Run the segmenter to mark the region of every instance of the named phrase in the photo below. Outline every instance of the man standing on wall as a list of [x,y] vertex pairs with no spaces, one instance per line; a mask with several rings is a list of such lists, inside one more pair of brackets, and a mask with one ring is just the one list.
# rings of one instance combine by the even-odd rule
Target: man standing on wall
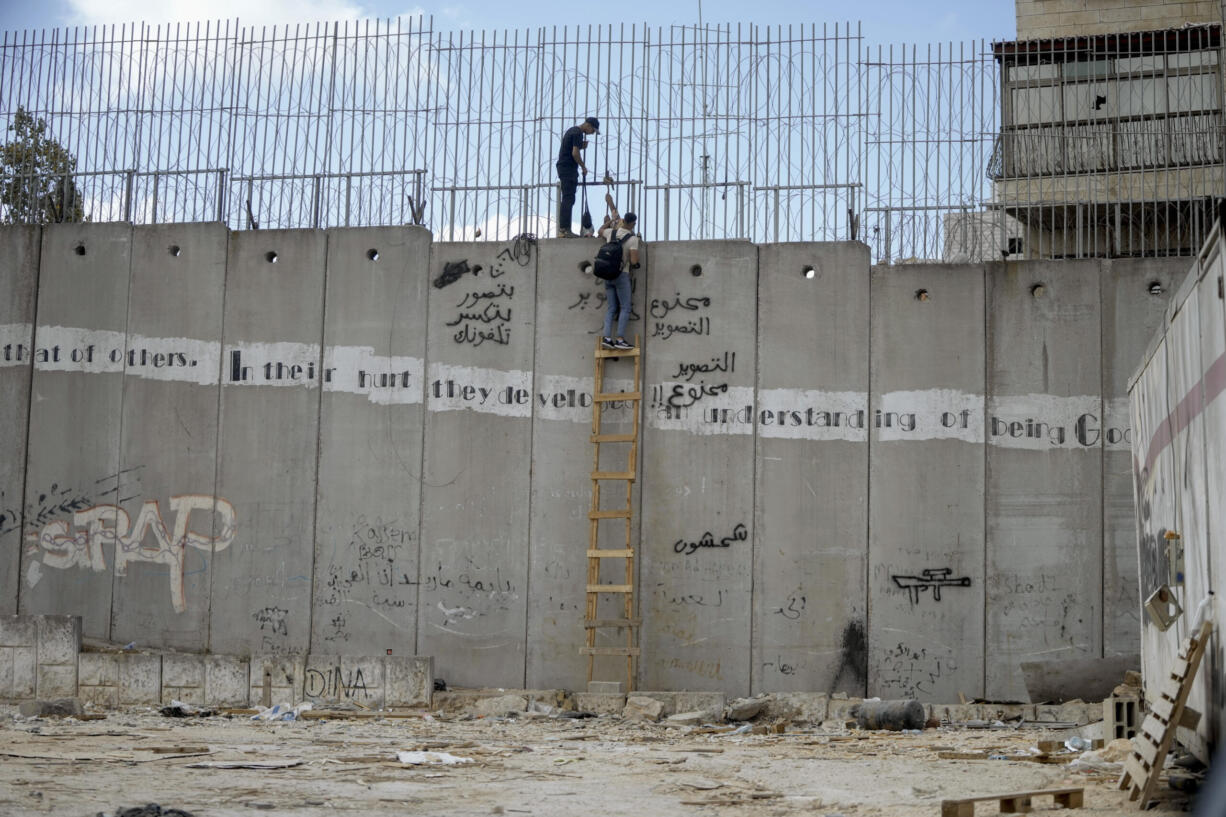
[[587,144],[586,135],[599,133],[599,120],[589,116],[581,123],[566,130],[563,136],[556,164],[561,190],[561,196],[558,209],[558,237],[576,237],[571,228],[572,215],[578,181],[578,172],[581,167],[585,177],[588,172],[581,153]]
[[[635,213],[629,212],[620,217],[611,194],[606,194],[605,200],[610,212],[597,234],[606,242],[617,242],[622,246],[620,272],[615,278],[604,280],[608,307],[603,325],[602,348],[618,350],[629,350],[635,348],[625,338],[626,325],[630,315],[632,294],[631,271],[639,268],[639,238],[634,232],[637,220]],[[613,334],[616,320],[616,335]]]

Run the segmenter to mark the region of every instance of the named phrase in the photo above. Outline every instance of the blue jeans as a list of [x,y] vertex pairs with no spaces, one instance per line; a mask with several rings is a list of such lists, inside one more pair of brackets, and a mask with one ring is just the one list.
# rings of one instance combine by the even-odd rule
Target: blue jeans
[[[631,310],[631,286],[630,275],[628,271],[623,270],[616,278],[605,282],[605,290],[608,307],[606,312],[603,329],[603,337],[624,337],[627,323]],[[617,329],[616,336],[611,332],[615,316],[617,321]]]

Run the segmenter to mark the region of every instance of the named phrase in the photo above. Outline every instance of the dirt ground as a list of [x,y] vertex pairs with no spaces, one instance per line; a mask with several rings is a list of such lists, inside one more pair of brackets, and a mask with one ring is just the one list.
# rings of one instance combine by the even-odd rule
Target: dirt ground
[[[913,734],[832,729],[796,724],[781,734],[736,734],[624,721],[616,717],[561,720],[541,717],[445,719],[423,713],[396,719],[315,719],[286,722],[253,721],[248,717],[169,718],[147,708],[109,712],[100,720],[22,719],[14,707],[0,707],[0,814],[85,817],[151,803],[182,809],[197,817],[268,814],[455,815],[525,814],[556,817],[590,814],[647,817],[707,817],[711,815],[936,817],[942,799],[1069,786],[1085,787],[1084,815],[1120,815],[1133,810],[1111,776],[1071,772],[1069,766],[1011,759],[940,759],[938,752],[985,753],[989,756],[1020,756],[1045,739],[1064,739],[1068,734],[1028,728],[977,730],[949,726]],[[398,751],[445,752],[472,762],[452,765],[406,765],[397,760]],[[1153,816],[1182,813],[1187,798],[1162,784]],[[280,764],[283,768],[222,768],[226,762]],[[1035,813],[1052,812],[1052,797],[1034,798]],[[999,813],[994,800],[975,806],[977,816]]]

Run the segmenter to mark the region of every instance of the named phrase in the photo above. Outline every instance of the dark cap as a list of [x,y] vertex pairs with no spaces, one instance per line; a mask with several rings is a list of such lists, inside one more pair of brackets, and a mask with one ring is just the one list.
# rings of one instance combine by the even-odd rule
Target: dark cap
[[585,123],[591,126],[595,131],[595,132],[599,133],[600,124],[599,120],[595,117],[588,117],[585,119]]
[[635,213],[631,212],[628,212],[623,215],[623,221],[625,222],[632,223],[637,221],[637,217]]

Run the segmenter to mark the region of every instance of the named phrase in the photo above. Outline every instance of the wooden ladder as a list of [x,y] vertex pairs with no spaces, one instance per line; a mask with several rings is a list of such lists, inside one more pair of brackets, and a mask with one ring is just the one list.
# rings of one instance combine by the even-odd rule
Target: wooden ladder
[[[587,658],[587,679],[592,682],[596,656],[624,656],[626,660],[626,692],[634,690],[635,660],[639,654],[636,636],[640,619],[636,617],[634,565],[635,551],[632,541],[632,490],[636,475],[641,393],[641,356],[638,336],[633,350],[610,350],[602,348],[600,337],[596,341],[592,431],[590,439],[594,446],[590,511],[588,515],[590,533],[586,587],[585,644],[581,651]],[[604,370],[609,359],[632,358],[635,367],[630,392],[606,392]],[[605,434],[602,429],[603,408],[610,402],[631,403],[633,419],[631,433]],[[601,446],[607,444],[628,444],[625,471],[601,471]],[[625,481],[625,506],[606,510],[601,505],[601,482],[616,480]],[[617,548],[601,548],[599,544],[601,520],[620,519],[624,521],[624,537]],[[624,559],[624,581],[617,584],[601,584],[601,563],[612,559]],[[621,596],[623,602],[621,618],[599,619],[600,595]],[[625,632],[625,646],[596,646],[598,630],[614,628]]]
[[1194,729],[1200,716],[1185,706],[1213,627],[1212,621],[1205,621],[1199,631],[1184,641],[1167,679],[1160,684],[1151,709],[1135,738],[1133,751],[1125,760],[1123,773],[1116,788],[1128,791],[1130,800],[1136,800],[1138,810],[1145,810],[1152,799],[1167,755],[1175,738],[1176,728],[1181,725]]

